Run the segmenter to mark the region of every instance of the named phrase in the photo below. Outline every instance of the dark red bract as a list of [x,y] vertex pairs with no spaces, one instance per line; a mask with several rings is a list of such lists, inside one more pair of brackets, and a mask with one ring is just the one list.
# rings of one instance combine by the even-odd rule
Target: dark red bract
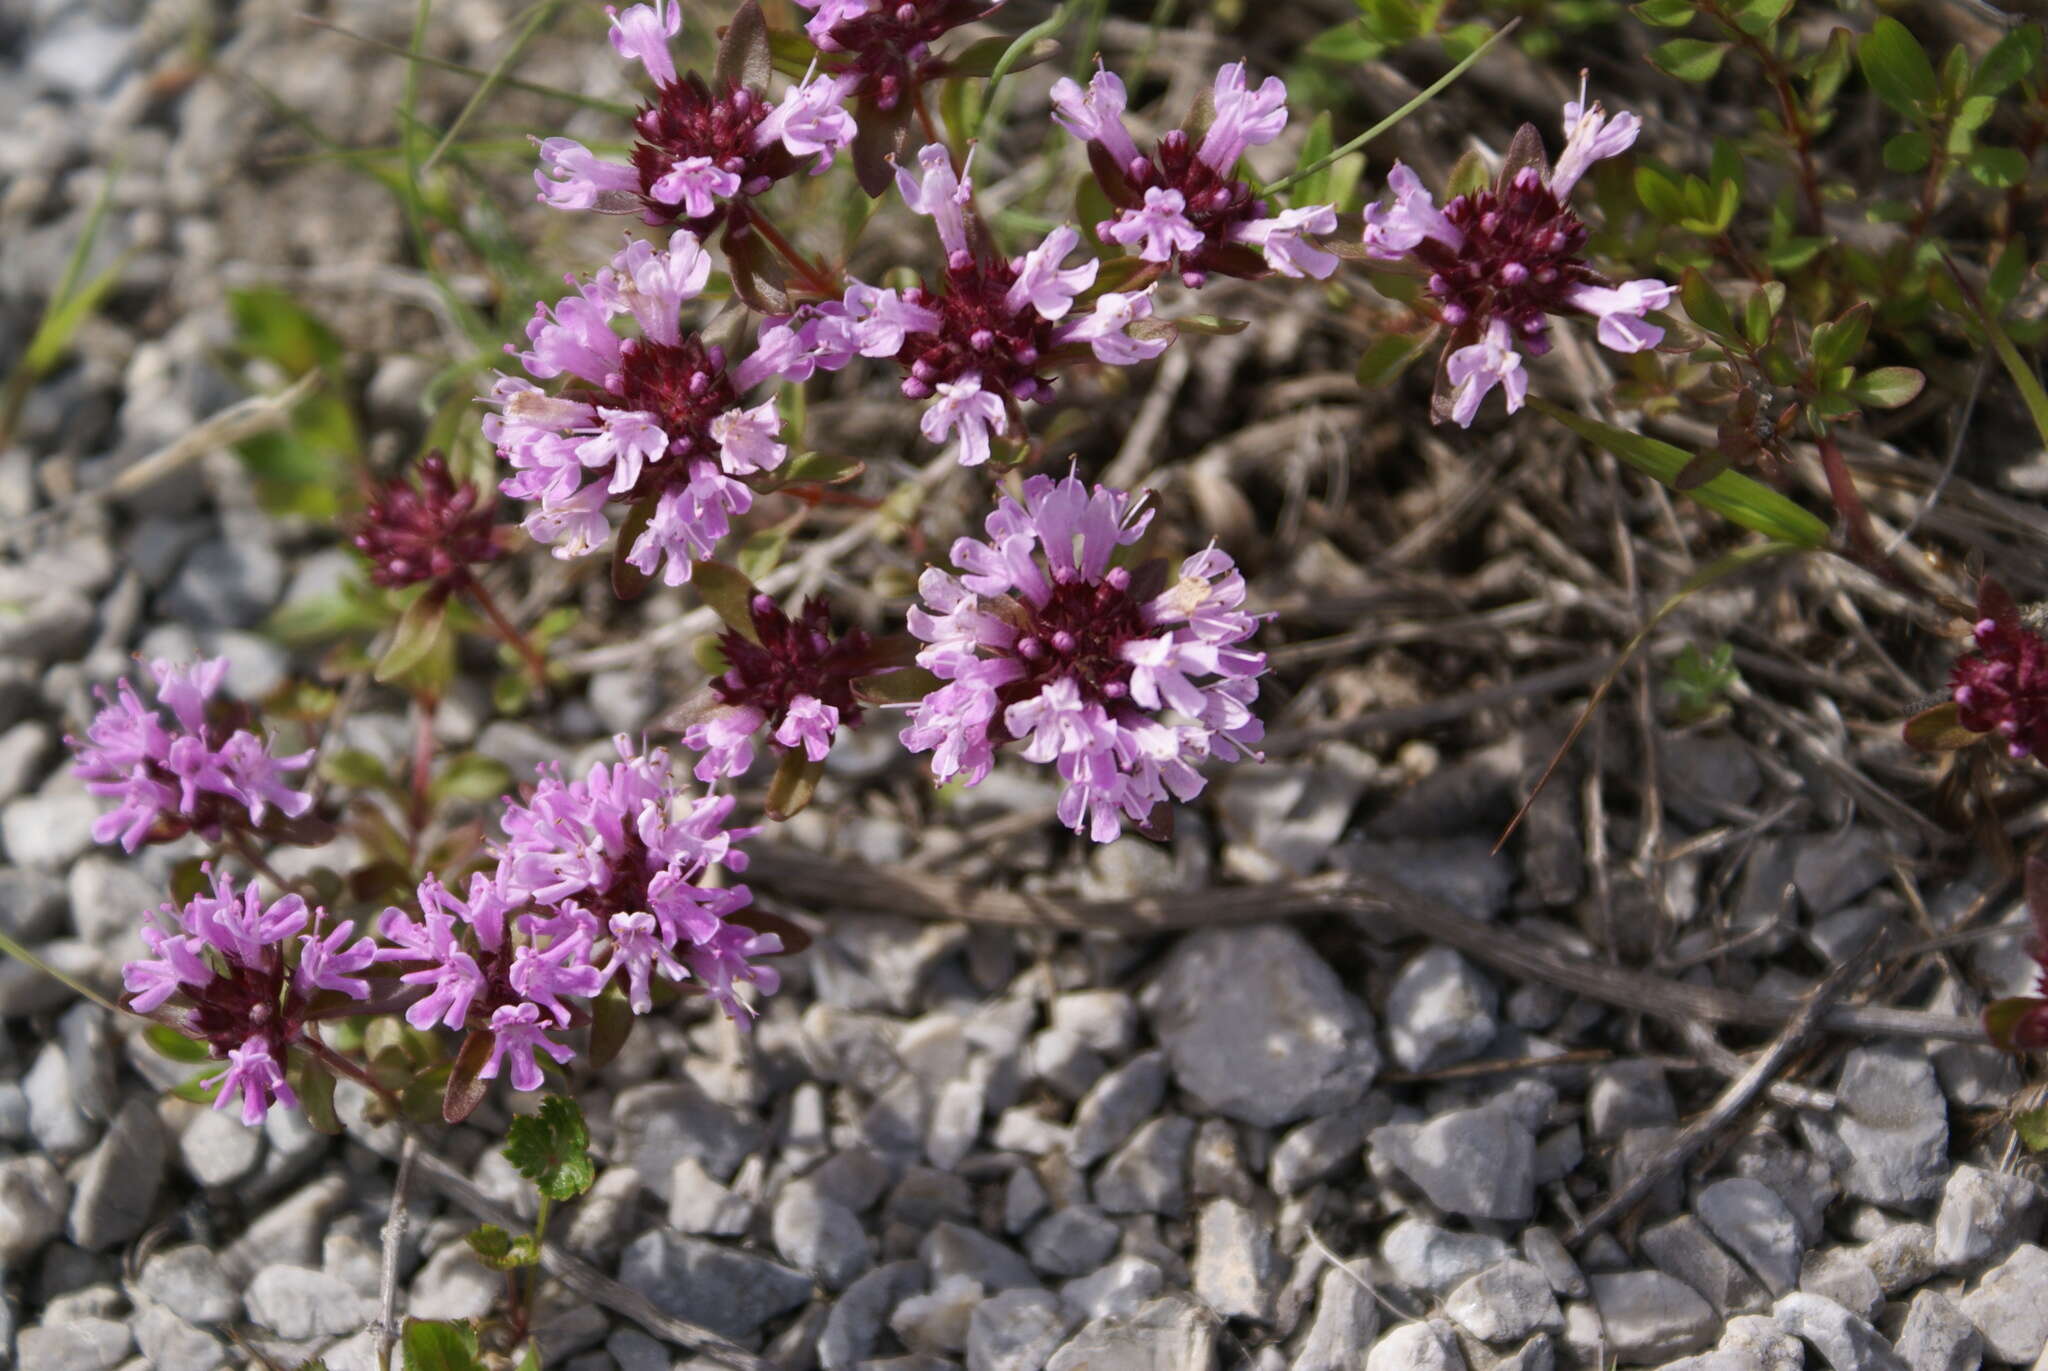
[[837,710],[840,729],[860,724],[863,711],[852,687],[856,678],[874,671],[871,636],[859,629],[850,629],[835,638],[831,631],[829,605],[821,599],[809,599],[794,619],[784,613],[771,597],[757,593],[749,605],[757,642],[729,629],[718,640],[729,669],[710,682],[710,689],[723,704],[759,709],[772,727],[781,723],[792,701],[805,694]]
[[2048,752],[2048,638],[2022,621],[2001,591],[1979,597],[1982,617],[1975,627],[1976,650],[1958,658],[1951,670],[1950,687],[1961,725],[1974,732],[1997,735],[2016,759]]
[[[633,122],[639,137],[630,157],[640,179],[642,201],[653,223],[681,222],[704,237],[729,218],[743,224],[747,218],[744,198],[759,194],[795,169],[795,160],[779,140],[756,149],[755,130],[772,108],[762,93],[733,83],[717,95],[695,71],[675,82],[659,85],[655,99],[640,110]],[[730,202],[721,202],[712,213],[694,219],[682,218],[682,205],[664,203],[653,196],[652,189],[677,163],[700,157],[740,179],[740,190]]]
[[1229,240],[1229,231],[1242,223],[1267,215],[1267,202],[1254,196],[1247,181],[1224,175],[1198,156],[1195,144],[1183,130],[1174,129],[1159,139],[1154,156],[1121,169],[1137,200],[1150,188],[1179,191],[1185,203],[1184,215],[1205,238],[1200,247],[1179,253],[1181,277],[1192,288],[1199,288],[1211,271],[1244,278],[1266,275],[1266,262],[1256,253]]
[[1546,315],[1571,312],[1570,295],[1575,286],[1600,283],[1601,279],[1580,257],[1589,233],[1583,222],[1553,194],[1536,167],[1523,167],[1503,189],[1486,188],[1451,200],[1442,213],[1466,238],[1458,250],[1429,237],[1413,248],[1414,256],[1431,271],[1427,288],[1441,302],[1444,321],[1454,327],[1476,320],[1503,318],[1515,332],[1523,351],[1540,356],[1548,347]]
[[829,32],[829,50],[847,53],[853,60],[844,70],[859,76],[851,96],[870,101],[880,110],[894,110],[907,91],[936,75],[930,46],[952,29],[986,16],[1001,6],[1001,1],[969,0],[884,0],[876,11],[836,24]]
[[958,253],[946,269],[946,293],[938,294],[919,286],[904,290],[905,302],[936,311],[942,319],[938,332],[910,333],[896,359],[910,373],[901,386],[905,395],[916,400],[931,396],[936,386],[970,374],[979,375],[983,389],[1025,400],[1049,398],[1051,381],[1035,374],[1034,367],[1053,345],[1054,323],[1043,318],[1030,304],[1012,310],[1005,298],[1017,275],[1008,262],[990,252],[973,258]]
[[355,523],[352,541],[371,563],[371,579],[376,585],[394,589],[430,581],[449,587],[467,575],[468,568],[493,561],[505,554],[494,532],[495,497],[487,499],[474,483],[455,482],[441,453],[431,453],[416,465],[417,485],[399,475],[375,488],[368,507]]

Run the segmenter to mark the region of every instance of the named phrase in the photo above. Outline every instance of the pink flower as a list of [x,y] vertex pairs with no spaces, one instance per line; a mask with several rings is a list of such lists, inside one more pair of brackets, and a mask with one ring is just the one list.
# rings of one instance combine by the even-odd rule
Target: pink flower
[[935,387],[936,397],[921,417],[920,430],[934,443],[944,443],[948,436],[957,432],[960,440],[959,459],[962,465],[972,466],[984,464],[991,455],[990,437],[1005,431],[1007,418],[1000,396],[983,389],[979,375],[970,373],[953,382],[941,382]]
[[1114,365],[1131,365],[1157,357],[1170,344],[1167,336],[1136,338],[1129,335],[1128,329],[1134,322],[1152,316],[1152,303],[1149,289],[1134,293],[1108,293],[1098,297],[1089,314],[1063,325],[1054,335],[1059,343],[1086,343],[1099,361]]
[[857,628],[834,635],[829,608],[824,599],[810,599],[793,619],[769,596],[756,594],[750,605],[751,637],[729,628],[718,639],[727,669],[710,683],[709,693],[717,703],[683,733],[685,746],[703,753],[694,773],[701,782],[742,775],[755,756],[752,735],[766,725],[776,745],[786,751],[802,750],[811,761],[822,761],[841,727],[858,727],[865,714],[853,687],[860,676],[881,671],[870,636]]
[[511,1085],[523,1093],[539,1089],[543,1083],[543,1073],[535,1059],[536,1051],[543,1052],[558,1064],[564,1064],[574,1056],[573,1048],[550,1039],[539,1025],[539,1009],[532,1003],[505,1004],[494,1011],[489,1024],[492,1040],[490,1054],[478,1074],[479,1079],[494,1080],[509,1061]]
[[1243,646],[1256,629],[1256,618],[1243,612],[1244,584],[1229,557],[1212,547],[1185,560],[1171,586],[1161,563],[1139,572],[1112,563],[1118,549],[1139,540],[1149,519],[1124,493],[1086,485],[1072,475],[1058,482],[1040,475],[1025,482],[1022,503],[1004,496],[987,520],[988,542],[962,538],[951,549],[958,575],[931,568],[919,583],[924,605],[910,612],[909,630],[926,645],[918,662],[947,683],[921,702],[901,738],[913,751],[931,751],[934,778],[979,782],[1001,743],[1017,739],[1024,759],[1053,765],[1064,784],[1058,810],[1063,823],[1102,842],[1117,836],[1126,820],[1146,824],[1159,803],[1201,791],[1200,761],[1245,755],[1262,731],[1250,709],[1265,656]]
[[1045,320],[1059,320],[1069,311],[1076,296],[1093,286],[1100,264],[1091,259],[1071,269],[1059,265],[1080,243],[1080,233],[1069,225],[1054,229],[1040,245],[1012,263],[1015,278],[1003,300],[1012,311],[1022,311],[1027,305]]
[[163,660],[149,663],[158,684],[158,703],[171,711],[170,719],[144,705],[128,681],[118,682],[115,701],[102,708],[83,738],[65,738],[76,759],[73,771],[91,793],[120,802],[92,826],[95,842],[118,842],[131,853],[148,840],[166,841],[192,831],[217,840],[226,826],[246,831],[260,829],[273,808],[292,819],[306,814],[313,797],[284,783],[284,773],[305,769],[315,753],[278,756],[256,734],[211,720],[213,698],[225,679],[225,658],[183,667]]
[[730,198],[739,192],[743,183],[738,175],[703,156],[679,158],[648,187],[647,196],[662,205],[680,207],[686,219],[701,219],[716,212],[719,201]]
[[647,1014],[652,1010],[651,975],[657,969],[669,981],[682,981],[689,975],[688,969],[676,960],[669,946],[659,937],[659,925],[653,915],[645,912],[612,915],[609,925],[612,941],[612,956],[600,972],[605,979],[621,978],[627,984],[628,1003],[636,1014]]
[[[1950,672],[1950,693],[1957,707],[1958,723],[1972,732],[1996,736],[2015,760],[2035,755],[2048,756],[2048,639],[2028,623],[2003,588],[1987,578],[1980,590],[1977,607],[1979,618],[1973,629],[1974,650],[1959,656]],[[2043,937],[2048,937],[2048,922],[2042,922]],[[2048,908],[2040,916],[2048,920]]]
[[639,172],[634,166],[602,160],[581,143],[562,136],[537,141],[540,164],[534,175],[540,201],[564,210],[589,210],[605,204],[608,196],[638,196],[641,184]]
[[839,723],[838,709],[809,695],[798,695],[791,701],[782,723],[775,730],[773,736],[776,742],[791,750],[801,748],[810,761],[822,761],[828,754]]
[[1143,160],[1124,122],[1128,98],[1122,80],[1099,65],[1085,90],[1070,78],[1060,78],[1050,91],[1055,121],[1070,134],[1084,142],[1099,143],[1121,169]]
[[1127,247],[1139,247],[1139,257],[1149,261],[1168,262],[1178,252],[1194,250],[1202,246],[1205,236],[1186,216],[1186,200],[1181,191],[1154,186],[1146,189],[1142,208],[1125,210],[1107,230],[1105,236]]
[[825,172],[838,152],[851,145],[857,133],[856,122],[843,106],[851,79],[829,76],[809,75],[790,90],[756,129],[757,142],[779,141],[794,157],[814,156],[813,174]]
[[1623,152],[1635,139],[1640,122],[1629,114],[1607,119],[1597,106],[1586,106],[1582,97],[1566,106],[1567,147],[1548,177],[1538,166],[1522,165],[1494,186],[1457,197],[1440,209],[1410,170],[1397,162],[1388,177],[1395,200],[1367,208],[1364,246],[1369,257],[1407,264],[1421,277],[1440,321],[1454,331],[1442,379],[1456,390],[1446,398],[1453,420],[1468,426],[1487,390],[1504,385],[1510,412],[1519,407],[1528,385],[1518,352],[1537,357],[1549,349],[1549,316],[1576,312],[1597,318],[1597,338],[1621,353],[1641,351],[1662,341],[1663,329],[1644,321],[1645,314],[1668,304],[1675,290],[1664,282],[1648,278],[1614,283],[1592,270],[1582,255],[1590,231],[1563,200],[1591,162]]
[[1452,417],[1460,426],[1469,427],[1486,395],[1497,386],[1504,387],[1507,412],[1514,413],[1524,404],[1528,386],[1527,374],[1522,368],[1522,358],[1514,349],[1505,321],[1493,319],[1479,342],[1451,351],[1446,361],[1446,379],[1454,389]]
[[1288,121],[1285,84],[1277,77],[1269,77],[1255,90],[1248,89],[1245,63],[1241,61],[1221,67],[1213,83],[1214,116],[1197,156],[1219,174],[1228,175],[1249,147],[1266,145],[1277,139]]
[[641,61],[650,79],[660,86],[674,82],[676,73],[667,42],[679,32],[682,20],[681,5],[674,0],[654,0],[651,4],[632,5],[622,14],[609,5],[606,12],[611,18],[610,42],[621,57]]
[[[673,586],[688,580],[693,563],[708,557],[752,499],[744,478],[779,467],[788,456],[774,399],[746,407],[742,392],[773,379],[807,377],[817,363],[811,346],[785,325],[764,329],[756,352],[730,366],[724,350],[683,329],[679,313],[707,284],[712,262],[693,234],[674,233],[665,249],[631,241],[596,276],[551,308],[540,306],[528,331],[533,348],[520,356],[530,376],[575,378],[561,396],[548,396],[521,378],[500,376],[483,429],[512,470],[499,487],[508,497],[538,502],[523,523],[528,532],[566,558],[587,555],[609,539],[608,505],[632,507],[653,498],[654,516],[627,556],[633,565]],[[619,320],[629,317],[638,325],[637,338],[618,332]]]
[[218,1078],[218,1091],[212,1108],[219,1110],[227,1108],[238,1093],[242,1097],[241,1116],[244,1124],[252,1127],[262,1123],[272,1102],[295,1108],[298,1103],[297,1095],[288,1084],[281,1066],[263,1042],[254,1039],[242,1046],[228,1051],[229,1068]]
[[1339,260],[1337,256],[1314,245],[1305,235],[1334,233],[1339,225],[1334,208],[1326,204],[1286,210],[1276,217],[1246,221],[1231,230],[1232,240],[1261,250],[1269,266],[1279,275],[1294,278],[1309,277],[1326,280],[1335,271]]
[[739,706],[713,710],[704,720],[692,724],[682,732],[684,747],[701,754],[693,772],[697,780],[708,784],[721,778],[741,776],[752,766],[755,751],[752,738],[766,720],[764,711],[750,706]]
[[302,949],[297,978],[306,986],[343,993],[360,1000],[369,998],[370,988],[367,980],[349,973],[367,970],[375,961],[376,945],[370,938],[358,938],[349,946],[349,939],[354,930],[351,924],[342,923],[334,925],[323,937],[310,932],[300,939]]
[[972,200],[972,181],[963,173],[956,173],[946,149],[938,144],[927,144],[916,154],[920,172],[917,176],[900,166],[897,172],[898,188],[908,206],[917,213],[933,219],[942,244],[950,259],[957,255],[969,254],[964,209]]

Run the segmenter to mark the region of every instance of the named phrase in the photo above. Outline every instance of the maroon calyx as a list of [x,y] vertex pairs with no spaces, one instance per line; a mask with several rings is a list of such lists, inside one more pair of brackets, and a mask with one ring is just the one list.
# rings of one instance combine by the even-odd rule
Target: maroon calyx
[[1976,649],[1957,659],[1950,672],[1950,692],[1956,704],[1958,722],[1972,732],[1997,735],[2015,760],[2048,752],[2048,638],[2025,620],[2009,595],[1989,577],[1980,588],[1974,634]]
[[1044,605],[1035,607],[1012,597],[982,601],[992,612],[1009,621],[1019,634],[1012,654],[1024,670],[1021,677],[997,688],[998,707],[988,727],[991,740],[1008,741],[1013,737],[1004,721],[1008,705],[1039,696],[1050,682],[1064,677],[1074,681],[1083,699],[1113,710],[1128,698],[1132,665],[1123,658],[1123,647],[1134,639],[1150,636],[1143,615],[1144,605],[1164,587],[1166,564],[1154,558],[1133,572],[1125,567],[1111,567],[1101,582],[1091,584],[1069,571],[1055,571],[1051,592]]
[[1017,276],[1010,263],[983,246],[977,254],[956,253],[946,268],[946,290],[942,295],[919,286],[904,290],[905,302],[935,311],[942,319],[938,331],[908,334],[895,360],[909,371],[901,386],[904,396],[915,399],[929,398],[939,384],[977,374],[984,389],[1020,401],[1050,399],[1052,380],[1036,373],[1035,366],[1053,349],[1055,324],[1043,318],[1029,303],[1013,310],[1006,297]]
[[[1127,191],[1111,197],[1123,208],[1141,205],[1146,191],[1155,188],[1180,192],[1184,203],[1183,215],[1204,236],[1201,246],[1178,254],[1182,279],[1191,288],[1199,288],[1211,273],[1253,279],[1270,273],[1261,254],[1229,240],[1230,231],[1241,223],[1267,215],[1267,202],[1253,195],[1249,182],[1220,172],[1197,155],[1197,144],[1184,129],[1173,129],[1159,139],[1153,158],[1135,161],[1128,167],[1116,168]],[[1091,145],[1091,161],[1099,177],[1112,163]]]
[[1576,286],[1605,282],[1580,257],[1590,232],[1582,221],[1555,196],[1536,167],[1524,166],[1502,185],[1455,197],[1444,207],[1444,216],[1465,236],[1464,246],[1455,249],[1433,238],[1424,238],[1413,253],[1429,270],[1428,289],[1439,300],[1444,323],[1454,327],[1498,317],[1510,324],[1524,353],[1538,356],[1549,349],[1546,315],[1574,312],[1569,297]]
[[[678,224],[705,238],[726,222],[739,229],[748,222],[747,198],[760,194],[796,169],[796,160],[778,139],[757,148],[756,129],[772,109],[764,93],[732,82],[717,93],[693,70],[674,82],[659,85],[654,100],[643,107],[632,121],[639,136],[630,158],[640,177],[640,197],[651,223]],[[654,186],[678,164],[699,157],[739,179],[739,189],[730,200],[723,200],[707,215],[686,219],[683,204],[663,202],[654,195]]]
[[816,597],[808,600],[793,620],[769,596],[756,593],[748,605],[756,642],[730,628],[718,638],[728,669],[710,682],[710,689],[722,704],[759,710],[772,729],[782,722],[792,701],[805,694],[836,710],[840,729],[859,726],[863,710],[853,688],[856,679],[877,670],[873,639],[857,627],[835,637],[831,632],[829,603]]
[[371,581],[381,587],[396,589],[424,582],[437,582],[444,592],[465,580],[470,567],[494,561],[506,553],[496,536],[494,523],[496,499],[472,483],[455,481],[442,453],[431,452],[414,467],[414,481],[398,475],[374,487],[366,509],[353,524],[351,542],[369,560]]
[[943,72],[944,62],[932,58],[931,46],[951,30],[995,12],[1003,0],[896,0],[884,0],[875,11],[835,24],[827,36],[831,46],[821,49],[849,54],[851,62],[841,70],[858,76],[851,95],[884,111],[896,109],[906,93]]

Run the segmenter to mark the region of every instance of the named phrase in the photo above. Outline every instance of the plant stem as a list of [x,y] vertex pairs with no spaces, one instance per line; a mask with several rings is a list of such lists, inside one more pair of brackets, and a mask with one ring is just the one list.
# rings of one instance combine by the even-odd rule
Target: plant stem
[[939,133],[924,96],[922,83],[913,83],[912,88],[913,108],[925,135],[927,142],[944,146],[944,141]]
[[[537,1298],[541,1269],[537,1262],[527,1269],[523,1299],[520,1304],[519,1322],[523,1327],[530,1324],[532,1312],[537,1306]],[[533,1232],[536,1249],[543,1242],[552,1207],[552,1200],[547,1194],[540,1194]]]
[[293,891],[297,884],[283,877],[254,846],[247,834],[239,829],[224,825],[227,844],[254,869],[275,884],[284,894]]
[[527,636],[511,623],[498,606],[495,599],[481,581],[465,573],[460,587],[490,622],[502,640],[521,657],[537,691],[546,691],[548,673],[546,661]]
[[806,257],[757,209],[750,213],[749,223],[798,274],[807,288],[827,297],[839,295],[842,288],[838,282]]

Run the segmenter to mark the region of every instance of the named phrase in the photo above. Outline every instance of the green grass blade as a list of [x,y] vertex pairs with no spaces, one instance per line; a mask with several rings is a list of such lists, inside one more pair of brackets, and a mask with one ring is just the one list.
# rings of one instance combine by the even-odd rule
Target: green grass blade
[[[1825,549],[1829,540],[1829,525],[1787,497],[1739,473],[1727,470],[1700,486],[1679,492],[1743,527],[1779,541],[1812,550]],[[1694,457],[1679,447],[1562,409],[1546,400],[1531,398],[1530,405],[1641,472],[1673,488],[1676,476]]]
[[[307,22],[373,48],[399,56],[419,65],[481,80],[487,79],[490,73],[482,69],[417,52],[386,41],[370,37],[316,18],[306,17]],[[609,113],[621,119],[630,119],[636,112],[635,106],[588,96],[572,90],[508,76],[501,79],[500,84],[529,93],[565,101],[582,107]]]
[[2048,394],[2035,372],[1991,313],[1979,307],[1977,311],[1979,320],[1997,356],[2015,385],[2044,443],[2048,443]]
[[468,121],[506,77],[529,43],[560,9],[562,0],[543,0],[533,8],[531,15],[504,54],[487,74],[422,164],[421,173],[433,168]]
[[983,86],[979,113],[970,137],[979,137],[989,112],[995,107],[995,98],[1001,82],[1020,60],[1034,48],[1038,41],[1055,33],[1066,24],[1075,0],[1066,0],[1047,18],[1018,36],[998,60]]
[[1273,194],[1321,171],[1361,148],[1402,121],[1453,83],[1495,45],[1515,30],[1519,23],[1518,19],[1511,21],[1489,37],[1436,81],[1384,119],[1323,157],[1264,187],[1262,195]]
[[78,979],[51,966],[12,938],[0,933],[0,953],[12,957],[64,985],[82,997],[113,1013],[122,1012],[119,1006],[111,1002],[95,990]]

